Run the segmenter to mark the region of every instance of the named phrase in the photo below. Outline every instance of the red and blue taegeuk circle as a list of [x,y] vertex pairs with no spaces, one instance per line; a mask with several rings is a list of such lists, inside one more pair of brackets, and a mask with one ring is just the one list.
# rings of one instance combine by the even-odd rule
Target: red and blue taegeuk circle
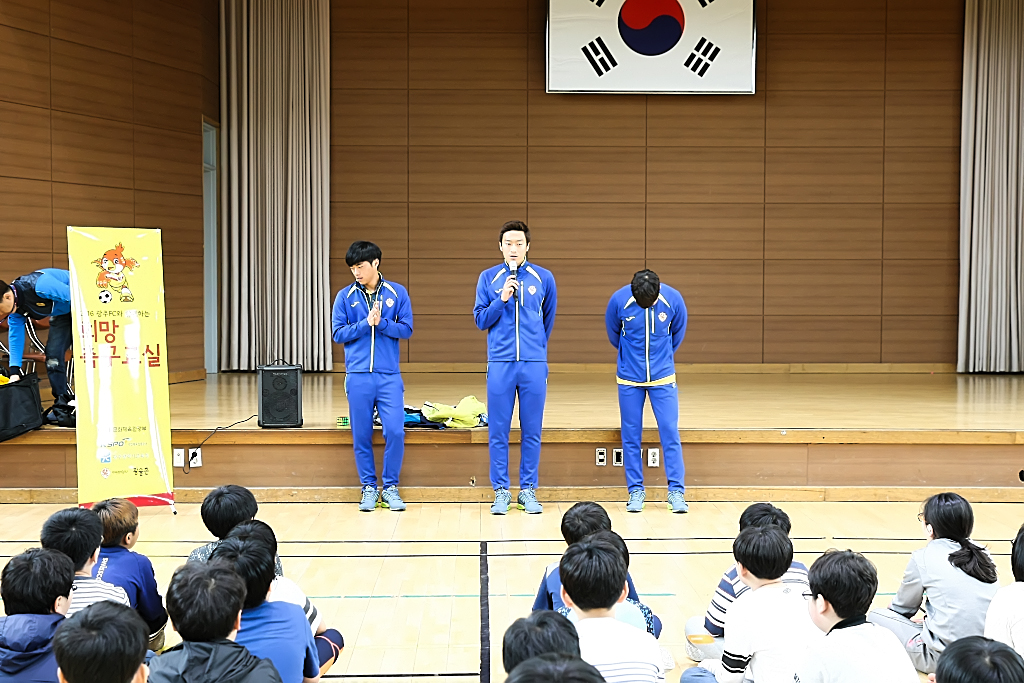
[[618,18],[619,33],[625,44],[636,53],[647,56],[655,56],[663,54],[672,49],[680,40],[685,23],[683,12],[678,0],[626,0],[621,7]]

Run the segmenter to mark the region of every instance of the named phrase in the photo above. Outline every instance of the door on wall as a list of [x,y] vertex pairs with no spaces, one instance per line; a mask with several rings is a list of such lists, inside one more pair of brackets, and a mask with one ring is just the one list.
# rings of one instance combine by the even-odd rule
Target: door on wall
[[218,264],[217,256],[218,236],[218,177],[217,170],[219,129],[211,124],[203,122],[203,210],[204,232],[204,362],[207,373],[218,373]]

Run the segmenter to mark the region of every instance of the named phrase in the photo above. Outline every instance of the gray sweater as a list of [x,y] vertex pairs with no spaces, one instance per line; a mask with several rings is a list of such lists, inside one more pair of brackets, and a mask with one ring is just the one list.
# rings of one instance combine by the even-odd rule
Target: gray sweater
[[983,635],[988,606],[999,587],[998,583],[988,584],[975,579],[950,563],[948,555],[960,549],[960,544],[949,539],[935,539],[923,548],[914,551],[906,569],[902,583],[891,605],[891,609],[908,617],[913,617],[922,606],[926,615],[922,634],[925,645],[934,652],[941,652],[952,642],[967,636]]

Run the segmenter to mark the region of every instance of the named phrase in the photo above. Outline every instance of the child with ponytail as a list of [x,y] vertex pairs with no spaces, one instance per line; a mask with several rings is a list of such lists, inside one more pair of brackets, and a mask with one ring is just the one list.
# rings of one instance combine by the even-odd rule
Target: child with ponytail
[[[889,608],[871,611],[868,620],[894,632],[904,644],[916,668],[923,673],[935,673],[939,655],[957,639],[983,635],[988,606],[999,587],[996,568],[987,551],[969,539],[974,525],[973,511],[968,501],[956,493],[939,493],[927,499],[919,516],[929,544],[913,553],[898,591]],[[923,608],[924,622],[916,622],[911,620]]]

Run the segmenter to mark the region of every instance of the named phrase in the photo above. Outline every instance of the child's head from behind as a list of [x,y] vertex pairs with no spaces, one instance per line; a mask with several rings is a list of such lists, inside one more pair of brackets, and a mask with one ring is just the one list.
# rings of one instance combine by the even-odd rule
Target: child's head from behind
[[242,539],[229,537],[217,545],[210,557],[210,562],[221,561],[234,570],[245,583],[246,593],[244,609],[260,606],[266,599],[275,575],[274,555],[267,543],[255,538]]
[[877,590],[878,582],[876,567],[864,556],[851,550],[829,550],[812,563],[808,573],[811,597],[809,609],[812,620],[819,629],[828,632],[837,621],[864,615],[868,612]]
[[604,683],[604,679],[598,670],[578,657],[563,653],[547,653],[528,659],[516,666],[508,677],[505,683]]
[[228,533],[227,538],[237,538],[243,540],[254,539],[267,545],[272,552],[272,556],[276,558],[278,551],[278,545],[275,533],[271,527],[265,522],[258,520],[248,520],[237,525]]
[[242,486],[234,485],[227,485],[216,488],[205,497],[201,507],[201,516],[208,530],[215,536],[220,539],[226,538],[231,529],[240,523],[253,519],[258,511],[258,504],[252,492]]
[[209,642],[226,638],[237,629],[239,616],[246,599],[246,583],[224,560],[214,560],[206,563],[192,562],[179,567],[174,573],[167,591],[166,606],[169,617],[175,629],[185,641],[198,642]]
[[780,526],[770,525],[765,527],[748,527],[740,532],[733,544],[734,557],[741,570],[740,577],[744,579],[743,569],[760,581],[773,581],[781,578],[790,567],[793,559],[793,544],[785,532]]
[[534,611],[528,618],[519,618],[509,626],[504,635],[502,651],[503,663],[506,673],[510,673],[517,665],[526,660],[542,654],[556,652],[564,653],[578,657],[580,653],[578,634],[574,625],[565,617],[557,612],[545,610]]
[[1024,680],[1024,661],[1017,652],[1005,644],[979,636],[970,636],[954,642],[943,651],[939,658],[935,675],[935,683],[1016,683]]
[[607,539],[584,538],[568,547],[559,562],[559,572],[564,596],[569,597],[568,603],[582,611],[610,609],[624,598],[626,591],[627,567],[621,549]]
[[0,574],[0,597],[3,601],[5,613],[9,616],[20,614],[37,614],[66,613],[69,606],[75,571],[72,560],[65,554],[55,549],[43,548],[32,548],[10,559]]
[[974,524],[973,510],[969,502],[957,493],[947,492],[933,495],[924,502],[920,516],[925,533],[931,539],[946,539],[958,543],[961,547],[948,555],[950,563],[974,578],[985,583],[996,583],[998,579],[995,564],[985,550],[969,540]]
[[103,527],[102,547],[113,547],[124,546],[130,548],[134,545],[138,538],[139,520],[138,508],[129,500],[122,498],[113,498],[94,504],[93,509],[99,517]]
[[147,652],[148,627],[135,610],[127,606],[109,601],[103,601],[90,606],[68,619],[59,626],[53,639],[53,648],[59,668],[58,680],[63,683],[143,683],[149,671],[143,663]]
[[79,508],[68,508],[59,511],[50,516],[43,525],[41,532],[41,545],[45,548],[51,548],[59,551],[71,558],[75,572],[81,571],[92,558],[100,546],[103,538],[103,525],[95,511]]
[[788,535],[791,531],[791,522],[789,516],[781,509],[769,503],[754,503],[746,508],[739,518],[739,527],[740,531],[750,527],[778,526]]
[[1024,525],[1022,525],[1012,543],[1011,554],[1011,565],[1015,582],[1024,582]]
[[563,516],[561,522],[561,533],[568,546],[598,531],[610,531],[612,527],[610,518],[602,506],[594,502],[580,502],[573,505]]

